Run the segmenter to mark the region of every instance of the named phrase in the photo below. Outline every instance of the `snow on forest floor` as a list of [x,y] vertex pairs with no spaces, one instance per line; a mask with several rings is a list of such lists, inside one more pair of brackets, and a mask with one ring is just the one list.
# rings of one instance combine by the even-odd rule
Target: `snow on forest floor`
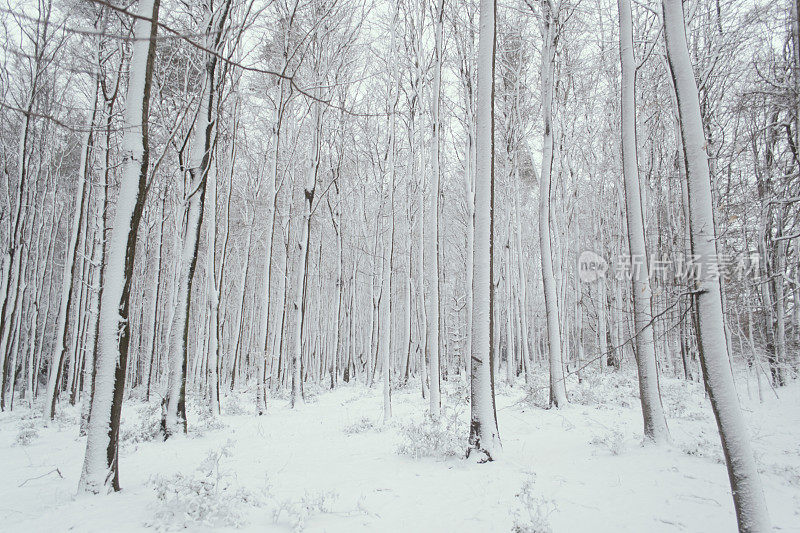
[[[161,529],[283,531],[510,531],[517,525],[519,531],[610,531],[735,531],[736,521],[714,420],[700,384],[663,378],[662,390],[673,442],[668,448],[643,447],[636,383],[631,374],[590,375],[569,387],[572,405],[564,410],[541,409],[548,397],[545,380],[526,392],[523,382],[513,388],[498,384],[497,410],[504,455],[496,463],[478,464],[459,458],[466,446],[469,410],[466,383],[443,382],[445,411],[440,425],[427,422],[418,383],[393,392],[394,420],[383,425],[381,387],[343,386],[333,392],[321,391],[293,412],[286,398],[273,398],[264,417],[252,416],[253,395],[228,396],[219,419],[202,418],[190,403],[189,435],[161,442],[156,439],[160,407],[132,399],[125,402],[120,459],[122,492],[106,496],[75,496],[86,442],[77,436],[78,407],[62,407],[56,421],[42,428],[38,408],[31,412],[18,401],[16,410],[0,414],[0,531],[135,531],[150,527]],[[774,526],[781,531],[800,531],[800,383],[796,382],[760,404],[753,400],[743,400]]]

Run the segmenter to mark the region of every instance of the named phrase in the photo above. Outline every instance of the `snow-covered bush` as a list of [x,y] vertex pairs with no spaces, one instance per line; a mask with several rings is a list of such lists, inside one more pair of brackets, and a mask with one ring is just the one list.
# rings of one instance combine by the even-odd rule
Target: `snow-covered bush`
[[241,527],[245,523],[247,507],[263,506],[268,499],[267,488],[264,494],[257,494],[235,485],[233,475],[226,471],[223,465],[223,460],[231,456],[233,442],[229,440],[224,446],[210,452],[193,474],[178,473],[171,476],[157,476],[153,483],[159,505],[152,522],[148,525],[161,529],[175,529],[194,528],[201,525],[214,528],[223,527]]
[[624,451],[625,437],[621,431],[617,429],[611,429],[603,434],[594,436],[590,443],[591,445],[605,448],[613,455],[619,455]]
[[[252,404],[249,409],[242,404],[239,394],[230,394],[221,402],[222,406],[221,407],[222,412],[226,415],[232,416],[241,415],[247,415],[252,414]],[[253,404],[255,401],[253,398]]]
[[712,414],[709,402],[705,397],[705,392],[702,384],[692,381],[673,379],[664,379],[660,385],[662,399],[667,417],[672,419],[695,420],[707,420],[711,418]]
[[189,428],[190,436],[194,438],[200,438],[205,436],[208,432],[222,430],[228,428],[228,425],[218,416],[214,416],[206,409],[198,412],[196,422]]
[[362,417],[344,426],[343,431],[346,434],[357,434],[376,429],[376,425],[372,420],[367,417]]
[[570,385],[568,389],[570,402],[580,405],[615,408],[620,407],[627,408],[638,404],[638,386],[636,376],[626,372],[607,372],[602,374],[588,370],[583,370],[581,381]]
[[284,516],[296,533],[304,530],[308,519],[317,514],[331,513],[333,509],[333,505],[339,497],[338,493],[332,490],[324,491],[321,490],[317,491],[308,491],[301,497],[297,499],[286,499],[277,504],[274,511],[274,519],[277,524]]
[[680,448],[685,454],[700,457],[708,458],[719,464],[724,464],[724,458],[719,440],[716,435],[709,437],[705,430],[701,430],[697,436],[693,435],[680,444]]
[[149,442],[161,438],[161,409],[158,404],[152,403],[145,404],[135,410],[136,415],[123,418],[120,433],[120,440],[123,445],[135,445],[144,442]]
[[524,482],[521,489],[516,495],[517,501],[517,505],[512,514],[513,523],[512,530],[515,533],[551,533],[552,529],[549,518],[556,509],[554,501],[546,498],[537,494],[535,487],[535,477],[531,474],[528,479]]
[[23,420],[19,426],[19,430],[16,436],[14,444],[20,446],[28,446],[39,437],[38,429],[35,420],[30,419],[28,420]]
[[411,379],[400,378],[398,379],[393,379],[390,384],[390,388],[393,393],[403,391],[418,385]]
[[56,427],[60,430],[73,430],[79,422],[79,414],[78,406],[69,405],[56,410],[54,420]]
[[451,405],[460,403],[462,404],[469,405],[470,401],[470,383],[462,376],[454,376],[446,382],[443,391],[446,395],[448,399],[447,403]]
[[768,473],[777,476],[781,481],[790,486],[800,487],[800,467],[787,464],[777,464],[773,463],[768,465],[759,465],[759,471],[763,473]]
[[414,458],[430,457],[439,458],[446,458],[462,456],[466,448],[464,429],[465,425],[460,421],[458,412],[452,409],[444,408],[439,419],[435,420],[426,414],[422,420],[403,424],[400,428],[400,435],[402,440],[397,449],[397,454],[410,456]]
[[549,408],[549,375],[544,372],[533,372],[525,386],[525,396],[521,402],[531,407],[535,407],[545,409]]
[[323,384],[318,384],[311,382],[305,382],[302,389],[303,395],[303,399],[305,403],[316,403],[318,400],[320,395],[330,390],[329,383],[324,381]]

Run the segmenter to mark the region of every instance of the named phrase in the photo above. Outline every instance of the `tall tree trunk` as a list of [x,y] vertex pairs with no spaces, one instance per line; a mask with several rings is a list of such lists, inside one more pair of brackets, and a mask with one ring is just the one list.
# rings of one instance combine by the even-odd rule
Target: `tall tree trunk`
[[490,461],[498,457],[501,451],[501,445],[497,423],[494,388],[494,359],[497,355],[493,349],[494,284],[493,260],[494,224],[494,84],[496,33],[496,0],[480,0],[477,99],[477,113],[475,203],[474,280],[473,287],[474,303],[472,328],[473,332],[471,359],[471,416],[468,457],[474,453],[478,461]]
[[630,257],[634,317],[635,353],[638,370],[640,398],[644,423],[644,440],[663,445],[669,441],[669,433],[659,393],[658,370],[655,350],[650,281],[643,208],[637,156],[635,98],[635,74],[636,66],[634,61],[632,18],[630,0],[618,0],[620,31],[620,54],[622,69],[621,95],[622,155],[628,236]]
[[715,227],[709,167],[697,88],[686,39],[682,0],[662,0],[668,59],[677,99],[688,183],[691,239],[692,249],[699,271],[695,280],[696,325],[700,357],[709,394],[719,430],[728,470],[739,529],[743,532],[765,532],[770,530],[770,523],[760,479],[753,455],[747,428],[740,409],[730,364],[723,318],[721,286],[714,265],[717,256]]
[[429,363],[429,389],[430,415],[435,418],[439,416],[441,409],[440,386],[440,323],[439,280],[439,226],[440,167],[440,133],[441,125],[439,108],[441,91],[444,0],[439,0],[436,15],[434,66],[432,97],[432,124],[431,157],[432,177],[426,198],[424,259],[425,267],[426,295],[425,301],[427,305],[426,346]]
[[387,238],[388,242],[385,246],[386,252],[383,275],[384,283],[384,290],[381,300],[382,313],[381,320],[381,328],[382,334],[380,344],[383,378],[383,388],[384,422],[390,420],[392,415],[391,404],[391,371],[392,337],[393,259],[395,232],[394,216],[395,162],[395,123],[396,105],[399,95],[397,83],[396,30],[398,16],[399,4],[396,4],[391,25],[391,69],[389,93],[389,129],[388,168],[389,175],[388,188],[389,230]]
[[129,313],[129,298],[139,222],[144,204],[149,161],[148,140],[149,105],[160,0],[140,0],[134,28],[133,54],[131,58],[125,111],[123,117],[122,170],[114,222],[109,241],[107,262],[104,266],[104,284],[101,290],[99,338],[95,374],[95,386],[92,402],[85,459],[78,491],[95,493],[119,491],[118,442],[130,334]]
[[161,196],[161,208],[160,219],[158,225],[158,256],[156,261],[155,300],[152,314],[151,327],[152,333],[150,351],[150,363],[148,369],[148,377],[146,387],[145,401],[149,402],[151,390],[154,368],[157,362],[155,357],[159,346],[160,333],[158,320],[160,316],[159,312],[161,305],[161,275],[163,255],[163,241],[165,216],[166,196],[166,191],[162,191]]
[[551,242],[550,219],[550,203],[553,156],[552,107],[554,85],[555,25],[550,0],[542,0],[542,34],[544,39],[543,48],[541,53],[542,107],[544,130],[542,145],[542,165],[540,177],[539,220],[539,234],[543,285],[544,291],[549,353],[550,405],[559,408],[567,405],[567,399],[563,371],[557,288],[553,267],[553,256]]
[[292,383],[291,406],[294,407],[298,404],[304,402],[304,394],[302,386],[302,356],[305,319],[305,301],[308,269],[310,234],[311,230],[313,201],[316,188],[317,176],[321,159],[320,146],[321,142],[322,116],[319,103],[314,102],[312,111],[314,126],[311,150],[310,164],[304,179],[303,202],[303,217],[301,221],[301,231],[298,241],[300,263],[294,288],[295,292],[293,307],[295,315],[295,327],[292,351]]
[[256,392],[257,396],[256,406],[257,414],[261,416],[266,408],[264,384],[265,377],[264,372],[266,359],[269,355],[268,346],[270,310],[272,248],[277,202],[277,194],[276,183],[278,175],[278,161],[280,146],[280,111],[283,101],[283,86],[281,82],[280,87],[281,94],[278,105],[273,111],[273,126],[270,151],[271,151],[267,180],[267,212],[263,214],[267,221],[267,227],[265,231],[265,256],[262,277],[264,285],[263,292],[263,306],[256,347],[259,360]]
[[204,81],[201,88],[201,96],[194,122],[188,159],[184,198],[185,205],[177,305],[173,320],[167,394],[165,399],[166,407],[162,421],[162,431],[165,439],[181,430],[185,433],[187,429],[185,399],[192,289],[198,256],[199,236],[203,219],[205,204],[206,183],[213,151],[212,142],[215,106],[214,97],[217,90],[215,79],[218,52],[231,1],[227,0],[213,12],[208,8],[205,36],[206,48],[211,50],[204,53]]

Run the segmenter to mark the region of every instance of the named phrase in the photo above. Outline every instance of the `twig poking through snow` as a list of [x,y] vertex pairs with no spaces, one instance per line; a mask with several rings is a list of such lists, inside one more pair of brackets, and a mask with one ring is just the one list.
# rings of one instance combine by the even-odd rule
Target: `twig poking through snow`
[[64,477],[58,468],[56,468],[46,473],[39,476],[34,477],[27,479],[21,483],[18,487],[22,487],[23,486],[30,481],[31,481],[45,477],[54,472],[56,472],[59,476],[59,477],[63,479]]

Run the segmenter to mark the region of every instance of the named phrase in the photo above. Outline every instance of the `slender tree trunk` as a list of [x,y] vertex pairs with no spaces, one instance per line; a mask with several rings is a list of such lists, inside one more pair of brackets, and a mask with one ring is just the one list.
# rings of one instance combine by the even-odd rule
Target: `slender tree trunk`
[[[270,309],[271,279],[272,247],[277,197],[276,183],[278,172],[278,165],[280,133],[279,108],[282,103],[282,95],[279,103],[273,111],[273,124],[271,153],[267,181],[267,201],[268,209],[264,216],[268,222],[265,231],[265,250],[264,269],[262,273],[262,278],[264,283],[263,296],[263,306],[256,347],[259,359],[258,366],[256,411],[258,415],[262,415],[266,408],[264,384],[264,372],[266,359],[269,355],[268,348]],[[281,96],[283,90],[281,85]]]
[[125,111],[123,116],[122,171],[114,222],[109,241],[107,262],[104,266],[104,283],[101,290],[99,338],[95,374],[95,384],[88,431],[87,448],[79,488],[81,492],[101,493],[119,490],[118,441],[130,333],[129,314],[129,298],[139,222],[144,204],[149,155],[148,146],[148,124],[150,95],[160,0],[140,0],[138,8],[138,17],[134,23],[133,54],[131,58]]
[[396,105],[399,94],[397,85],[396,28],[398,16],[399,3],[395,8],[391,25],[391,70],[389,96],[389,133],[388,170],[389,174],[388,187],[389,229],[383,267],[384,291],[381,298],[382,315],[381,320],[381,339],[380,344],[383,378],[383,388],[384,422],[389,421],[392,415],[391,404],[391,374],[392,332],[393,268],[393,258],[395,234],[394,214],[395,164],[395,123]]
[[439,239],[438,224],[440,185],[440,131],[441,127],[439,107],[441,86],[444,0],[439,0],[436,16],[434,70],[432,97],[432,125],[431,154],[432,177],[426,199],[424,253],[426,292],[425,302],[427,306],[426,317],[426,348],[429,361],[429,389],[430,415],[435,418],[439,417],[441,409],[440,386],[440,357],[439,348],[440,344],[439,289]]
[[697,310],[696,325],[700,357],[709,394],[719,430],[728,470],[739,529],[743,532],[765,532],[770,530],[770,523],[760,478],[753,455],[746,425],[741,412],[730,365],[722,313],[722,297],[719,279],[713,266],[717,256],[715,227],[709,168],[697,89],[686,40],[686,30],[681,0],[662,0],[667,53],[677,99],[688,183],[691,238],[692,251],[699,267],[694,295]]
[[79,237],[83,221],[85,200],[89,186],[89,161],[92,144],[92,127],[96,114],[99,88],[96,86],[93,108],[81,156],[81,163],[79,169],[79,178],[75,191],[73,218],[68,242],[66,250],[67,255],[63,267],[61,297],[56,328],[56,344],[51,361],[46,395],[44,416],[52,420],[54,418],[57,395],[57,390],[63,369],[69,323],[69,312],[76,262],[75,258],[79,247]]
[[493,350],[494,284],[493,260],[494,224],[494,85],[496,30],[496,0],[480,0],[480,29],[478,59],[477,108],[475,215],[474,281],[473,285],[474,305],[472,326],[473,331],[471,359],[471,416],[468,457],[474,453],[478,461],[490,461],[498,457],[502,449],[497,424],[494,388],[494,359],[497,355]]
[[543,23],[542,32],[544,39],[541,70],[542,88],[542,111],[544,123],[544,130],[542,146],[542,166],[540,178],[539,219],[539,235],[541,254],[542,276],[545,300],[549,354],[550,390],[550,405],[559,408],[567,405],[567,399],[563,371],[557,288],[554,275],[550,225],[550,196],[553,156],[552,106],[554,79],[554,54],[555,28],[550,0],[544,0],[542,17]]
[[640,398],[644,423],[644,440],[659,444],[669,442],[669,433],[660,397],[652,318],[652,305],[642,199],[638,168],[636,138],[635,89],[635,72],[636,68],[633,50],[632,18],[630,0],[618,0],[620,28],[620,55],[622,67],[621,99],[622,153],[628,236],[629,241],[634,319],[635,353],[638,370]]
[[297,242],[301,267],[297,271],[297,277],[294,288],[295,294],[293,305],[295,316],[295,327],[292,351],[292,384],[291,405],[292,409],[298,404],[304,402],[304,394],[302,388],[302,358],[305,318],[305,302],[309,255],[309,246],[312,218],[312,208],[321,156],[320,152],[322,120],[321,111],[318,103],[314,103],[312,112],[314,124],[313,136],[311,150],[310,165],[305,177],[303,200],[303,217],[301,223],[301,233]]

